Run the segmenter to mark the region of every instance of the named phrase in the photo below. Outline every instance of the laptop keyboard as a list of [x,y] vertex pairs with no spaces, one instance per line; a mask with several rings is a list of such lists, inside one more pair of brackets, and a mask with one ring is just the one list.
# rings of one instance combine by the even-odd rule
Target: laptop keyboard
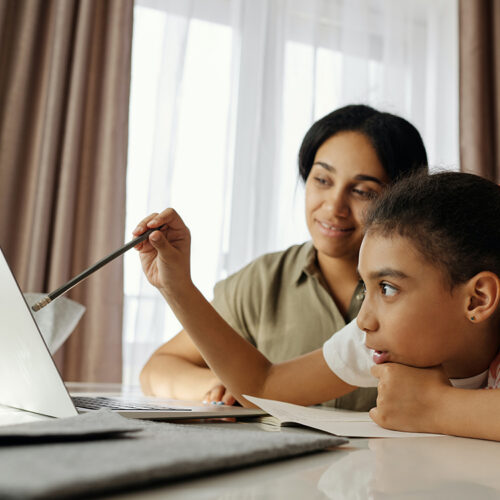
[[172,408],[161,405],[156,405],[152,403],[127,401],[120,398],[102,397],[71,397],[76,407],[95,410],[106,408],[113,410],[144,410],[179,411],[190,411],[190,408]]

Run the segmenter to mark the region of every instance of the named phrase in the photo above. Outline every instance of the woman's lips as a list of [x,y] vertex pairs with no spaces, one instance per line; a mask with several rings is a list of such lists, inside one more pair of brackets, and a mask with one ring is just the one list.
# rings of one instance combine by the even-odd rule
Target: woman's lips
[[351,234],[355,229],[354,227],[345,227],[339,226],[322,221],[317,220],[320,231],[324,234],[328,236],[346,236]]
[[380,364],[384,363],[388,361],[389,353],[386,351],[380,351],[374,350],[373,353],[372,358],[375,364]]

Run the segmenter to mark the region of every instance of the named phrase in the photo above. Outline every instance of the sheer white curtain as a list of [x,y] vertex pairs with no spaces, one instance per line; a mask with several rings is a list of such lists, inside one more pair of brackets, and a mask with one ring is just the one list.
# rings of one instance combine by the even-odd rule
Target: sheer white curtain
[[[303,136],[313,121],[341,105],[363,102],[403,116],[416,125],[425,140],[431,164],[458,169],[458,103],[457,0],[136,0],[134,27],[128,187],[127,237],[143,215],[173,205],[181,214],[192,231],[192,272],[194,281],[210,299],[214,283],[262,253],[280,249],[308,238],[303,213],[303,189],[298,181],[296,156]],[[181,329],[162,299],[142,278],[136,254],[125,256],[124,382],[137,383],[139,370],[154,349]]]

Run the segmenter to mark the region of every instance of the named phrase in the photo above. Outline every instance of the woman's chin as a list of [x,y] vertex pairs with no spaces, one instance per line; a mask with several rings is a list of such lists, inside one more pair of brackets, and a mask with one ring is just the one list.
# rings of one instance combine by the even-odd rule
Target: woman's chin
[[333,244],[330,242],[326,243],[317,239],[313,241],[315,247],[318,252],[326,257],[333,259],[351,260],[357,263],[358,259],[359,251],[359,246],[354,248],[350,245]]

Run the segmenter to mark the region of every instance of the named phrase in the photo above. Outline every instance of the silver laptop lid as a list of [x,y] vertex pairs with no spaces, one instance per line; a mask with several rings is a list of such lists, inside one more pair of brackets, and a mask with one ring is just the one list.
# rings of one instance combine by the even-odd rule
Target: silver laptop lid
[[65,417],[77,415],[76,410],[29,308],[13,275],[7,263],[2,250],[0,248],[0,404],[55,417]]

